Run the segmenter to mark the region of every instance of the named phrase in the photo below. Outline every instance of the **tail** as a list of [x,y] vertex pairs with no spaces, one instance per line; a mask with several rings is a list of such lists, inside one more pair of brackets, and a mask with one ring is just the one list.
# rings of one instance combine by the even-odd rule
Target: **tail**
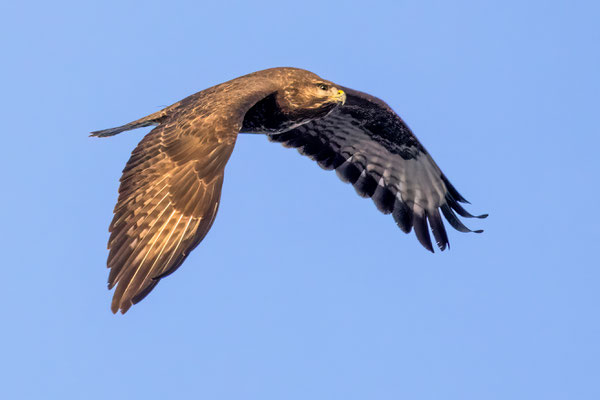
[[165,109],[158,112],[147,116],[140,119],[121,126],[108,129],[91,132],[90,135],[92,137],[107,137],[115,135],[120,133],[126,131],[139,128],[148,126],[157,125],[168,115]]

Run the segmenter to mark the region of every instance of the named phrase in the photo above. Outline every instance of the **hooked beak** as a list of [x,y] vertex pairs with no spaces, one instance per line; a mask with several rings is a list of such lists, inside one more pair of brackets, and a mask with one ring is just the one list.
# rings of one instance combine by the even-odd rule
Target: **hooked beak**
[[335,97],[337,101],[344,105],[346,100],[346,95],[344,91],[339,89]]

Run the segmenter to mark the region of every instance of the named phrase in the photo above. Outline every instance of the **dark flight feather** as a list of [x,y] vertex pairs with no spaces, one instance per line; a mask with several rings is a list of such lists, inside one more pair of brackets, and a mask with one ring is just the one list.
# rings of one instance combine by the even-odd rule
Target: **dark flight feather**
[[448,245],[449,247],[449,242],[445,228],[438,209],[432,209],[428,214],[428,221],[437,244],[441,251],[445,250]]
[[363,169],[362,173],[354,184],[354,188],[359,196],[367,198],[371,198],[374,194],[376,190],[378,185],[374,178]]
[[414,218],[413,217],[413,212],[403,201],[396,199],[394,207],[392,214],[394,220],[403,232],[408,233],[412,230]]
[[385,214],[392,213],[396,197],[395,193],[391,191],[388,187],[378,184],[376,189],[372,196],[372,199],[379,211]]
[[433,253],[434,252],[431,241],[429,231],[427,224],[427,219],[425,215],[418,212],[412,212],[413,218],[412,222],[416,236],[420,243],[428,250]]

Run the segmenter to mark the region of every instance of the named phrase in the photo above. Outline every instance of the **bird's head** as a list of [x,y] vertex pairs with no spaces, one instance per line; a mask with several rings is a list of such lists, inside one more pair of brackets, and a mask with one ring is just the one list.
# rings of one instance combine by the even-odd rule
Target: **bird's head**
[[346,95],[344,91],[339,89],[331,82],[324,80],[313,74],[310,76],[302,76],[301,79],[295,79],[278,92],[277,97],[278,104],[284,113],[294,115],[303,115],[314,118],[321,117],[326,115],[339,105],[343,105],[346,100]]

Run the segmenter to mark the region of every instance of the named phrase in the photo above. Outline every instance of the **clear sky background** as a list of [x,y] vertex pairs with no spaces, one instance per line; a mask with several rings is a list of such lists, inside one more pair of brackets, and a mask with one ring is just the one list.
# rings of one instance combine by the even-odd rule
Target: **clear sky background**
[[[596,1],[502,1],[287,2],[13,2],[1,5],[2,158],[2,307],[0,397],[8,399],[107,399],[136,398],[253,399],[600,399],[600,323],[599,200],[600,11]],[[176,273],[161,282],[151,295],[123,316],[109,312],[111,293],[106,290],[106,243],[121,170],[135,145],[148,130],[139,130],[104,140],[87,137],[89,131],[120,125],[153,112],[195,92],[247,73],[274,66],[302,66],[332,81],[376,95],[390,104],[408,123],[476,213],[490,212],[488,220],[466,221],[470,227],[486,229],[483,235],[450,232],[451,251],[429,253],[350,187],[309,160],[260,136],[241,136],[227,168],[220,210],[212,231]]]

